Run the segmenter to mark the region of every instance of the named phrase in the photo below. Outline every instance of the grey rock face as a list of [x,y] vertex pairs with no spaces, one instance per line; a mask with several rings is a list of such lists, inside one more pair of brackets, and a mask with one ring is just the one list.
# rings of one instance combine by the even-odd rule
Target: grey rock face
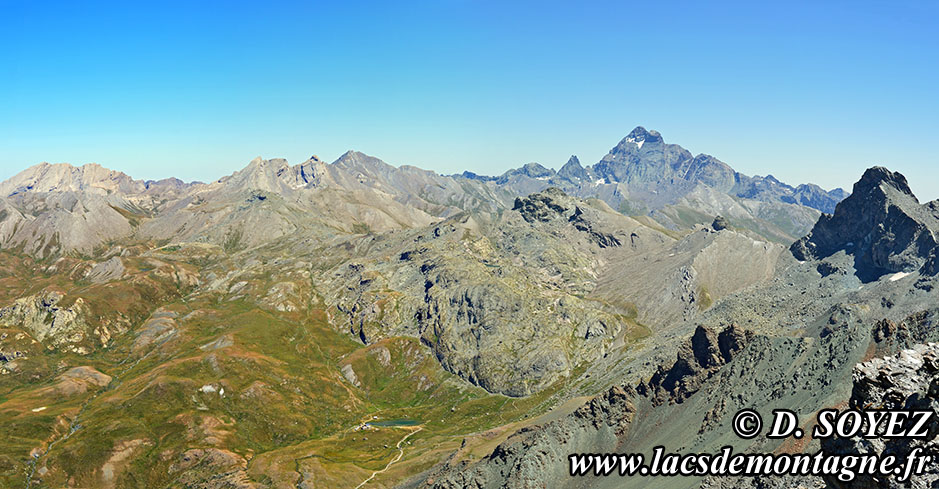
[[144,182],[134,180],[126,174],[104,168],[96,164],[89,164],[78,168],[67,164],[56,164],[42,163],[21,172],[5,182],[0,183],[0,195],[6,197],[24,193],[75,192],[81,192],[100,195],[106,195],[114,193],[141,193],[145,191],[147,186]]
[[780,199],[785,202],[790,201],[798,204],[817,209],[825,213],[832,213],[839,202],[849,195],[839,188],[828,192],[814,184],[803,184],[796,187],[791,198],[784,197]]
[[921,205],[911,191],[904,176],[881,167],[868,169],[855,185],[853,194],[837,205],[833,215],[823,215],[809,234],[792,245],[790,249],[798,260],[822,259],[844,250],[855,258],[855,269],[863,280],[872,280],[888,273],[920,271],[931,274],[936,273],[935,268],[939,228],[939,207],[934,203]]
[[699,182],[723,192],[729,191],[734,186],[734,171],[727,165],[708,155],[695,156],[680,146],[666,143],[658,131],[648,131],[641,127],[637,127],[592,168],[595,174],[610,181],[626,183],[631,193],[639,193],[642,199],[650,202],[653,208],[672,202],[689,191]]
[[108,260],[97,264],[89,270],[85,278],[94,283],[104,283],[121,278],[125,272],[125,268],[122,261],[119,257],[113,257]]
[[84,302],[80,297],[71,307],[59,307],[59,302],[63,299],[63,295],[54,291],[48,291],[35,295],[19,299],[12,305],[0,309],[0,324],[20,326],[30,332],[37,340],[42,341],[48,339],[53,346],[61,346],[81,342],[85,337],[85,318],[87,311]]
[[515,170],[511,170],[496,179],[497,183],[503,184],[509,181],[513,176],[524,176],[535,179],[547,179],[555,175],[554,170],[546,168],[538,163],[533,162],[524,165],[523,167]]
[[[851,408],[862,410],[875,406],[879,409],[929,410],[939,413],[939,343],[918,344],[911,349],[903,350],[894,356],[874,359],[856,366],[853,375],[854,386],[850,402]],[[933,417],[927,426],[929,435],[926,439],[903,438],[878,438],[868,439],[857,437],[846,439],[835,437],[823,439],[821,443],[822,450],[828,453],[846,455],[879,454],[892,454],[903,460],[916,448],[922,449],[922,455],[932,456],[933,460],[939,459],[939,444],[936,437],[939,432],[939,422]],[[857,489],[876,488],[891,489],[905,487],[923,488],[934,487],[939,483],[939,467],[934,463],[929,463],[925,474],[915,476],[907,483],[900,483],[894,477],[880,478],[860,476],[849,483],[832,478],[828,481],[832,487]]]
[[701,386],[717,369],[731,360],[733,356],[747,345],[754,335],[751,331],[745,331],[735,324],[731,325],[719,333],[698,325],[690,340],[682,345],[679,349],[675,363],[669,368],[660,367],[647,383],[641,384],[637,390],[640,394],[647,395],[655,405],[670,401],[679,403],[699,390]]
[[591,179],[591,175],[584,168],[576,156],[572,155],[568,161],[558,172],[557,175],[562,178],[574,182],[581,180],[586,181]]
[[729,228],[729,223],[724,217],[719,215],[720,216],[716,216],[711,226],[715,231],[720,231]]
[[525,220],[530,223],[535,221],[548,222],[558,216],[566,213],[571,209],[566,204],[571,200],[559,189],[552,187],[540,193],[534,194],[524,198],[516,198],[514,205],[513,210],[518,211]]
[[621,247],[631,234],[644,237],[652,247],[668,238],[608,209],[600,202],[597,207],[553,189],[517,200],[516,209],[491,218],[463,213],[411,235],[363,238],[378,256],[394,256],[395,261],[375,260],[365,255],[332,271],[328,300],[337,304],[340,323],[367,344],[394,335],[418,336],[446,369],[490,391],[517,397],[532,394],[569,375],[573,368],[602,354],[626,325],[615,313],[584,297],[594,288],[603,253]]
[[562,219],[567,221],[576,229],[589,235],[594,242],[602,248],[621,246],[623,241],[617,236],[613,229],[603,224],[599,212],[582,202],[578,203],[555,187],[550,187],[544,191],[524,198],[516,198],[513,210],[518,211],[525,220],[531,223],[536,221],[549,222],[554,219]]

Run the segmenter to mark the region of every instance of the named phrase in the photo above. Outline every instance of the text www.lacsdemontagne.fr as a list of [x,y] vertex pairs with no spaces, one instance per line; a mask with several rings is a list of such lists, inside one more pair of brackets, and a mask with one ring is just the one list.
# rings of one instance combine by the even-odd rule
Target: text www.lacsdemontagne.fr
[[827,454],[820,451],[814,454],[734,454],[731,446],[724,446],[718,454],[701,453],[689,454],[666,453],[665,448],[660,446],[654,448],[652,456],[648,463],[644,454],[573,454],[569,456],[571,476],[608,476],[612,475],[629,476],[697,476],[716,475],[755,476],[759,475],[772,476],[792,475],[799,476],[832,476],[846,482],[853,480],[859,475],[893,476],[903,483],[913,475],[922,475],[933,457],[922,453],[919,447],[903,457],[891,455],[849,455]]

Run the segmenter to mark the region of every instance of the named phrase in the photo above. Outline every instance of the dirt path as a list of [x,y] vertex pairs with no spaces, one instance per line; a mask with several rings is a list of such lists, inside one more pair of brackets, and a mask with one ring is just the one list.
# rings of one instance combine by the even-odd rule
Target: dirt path
[[388,470],[393,464],[397,462],[403,457],[404,451],[401,445],[410,437],[423,429],[422,427],[416,427],[418,428],[406,435],[397,443],[396,447],[399,451],[396,457],[390,461],[383,469],[373,472],[370,477],[358,485],[355,489],[360,489],[368,483],[378,475]]

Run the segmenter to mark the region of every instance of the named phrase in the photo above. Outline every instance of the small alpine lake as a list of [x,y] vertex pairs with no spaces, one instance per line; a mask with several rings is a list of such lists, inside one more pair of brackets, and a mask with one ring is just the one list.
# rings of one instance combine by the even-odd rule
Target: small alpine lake
[[372,426],[379,427],[409,426],[417,426],[420,422],[416,420],[400,418],[401,419],[394,419],[378,421],[369,422],[368,424]]

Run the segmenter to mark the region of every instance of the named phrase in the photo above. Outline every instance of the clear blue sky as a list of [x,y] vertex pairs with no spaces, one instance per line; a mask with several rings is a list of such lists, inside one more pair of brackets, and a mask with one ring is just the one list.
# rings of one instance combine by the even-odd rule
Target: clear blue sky
[[102,164],[138,177],[211,180],[241,168],[254,156],[284,157],[296,164],[314,153],[330,162],[347,149],[361,150],[396,165],[411,164],[445,173],[469,170],[493,175],[533,160],[558,169],[572,153],[593,164],[637,124],[660,131],[667,140],[717,157],[748,174],[772,174],[792,184],[811,180],[827,188],[851,185],[868,165],[882,164],[905,173],[922,200],[939,197],[939,166],[935,150],[939,128],[939,2],[736,2],[524,2],[441,0],[426,2],[48,2],[0,0],[0,179],[41,161]]

